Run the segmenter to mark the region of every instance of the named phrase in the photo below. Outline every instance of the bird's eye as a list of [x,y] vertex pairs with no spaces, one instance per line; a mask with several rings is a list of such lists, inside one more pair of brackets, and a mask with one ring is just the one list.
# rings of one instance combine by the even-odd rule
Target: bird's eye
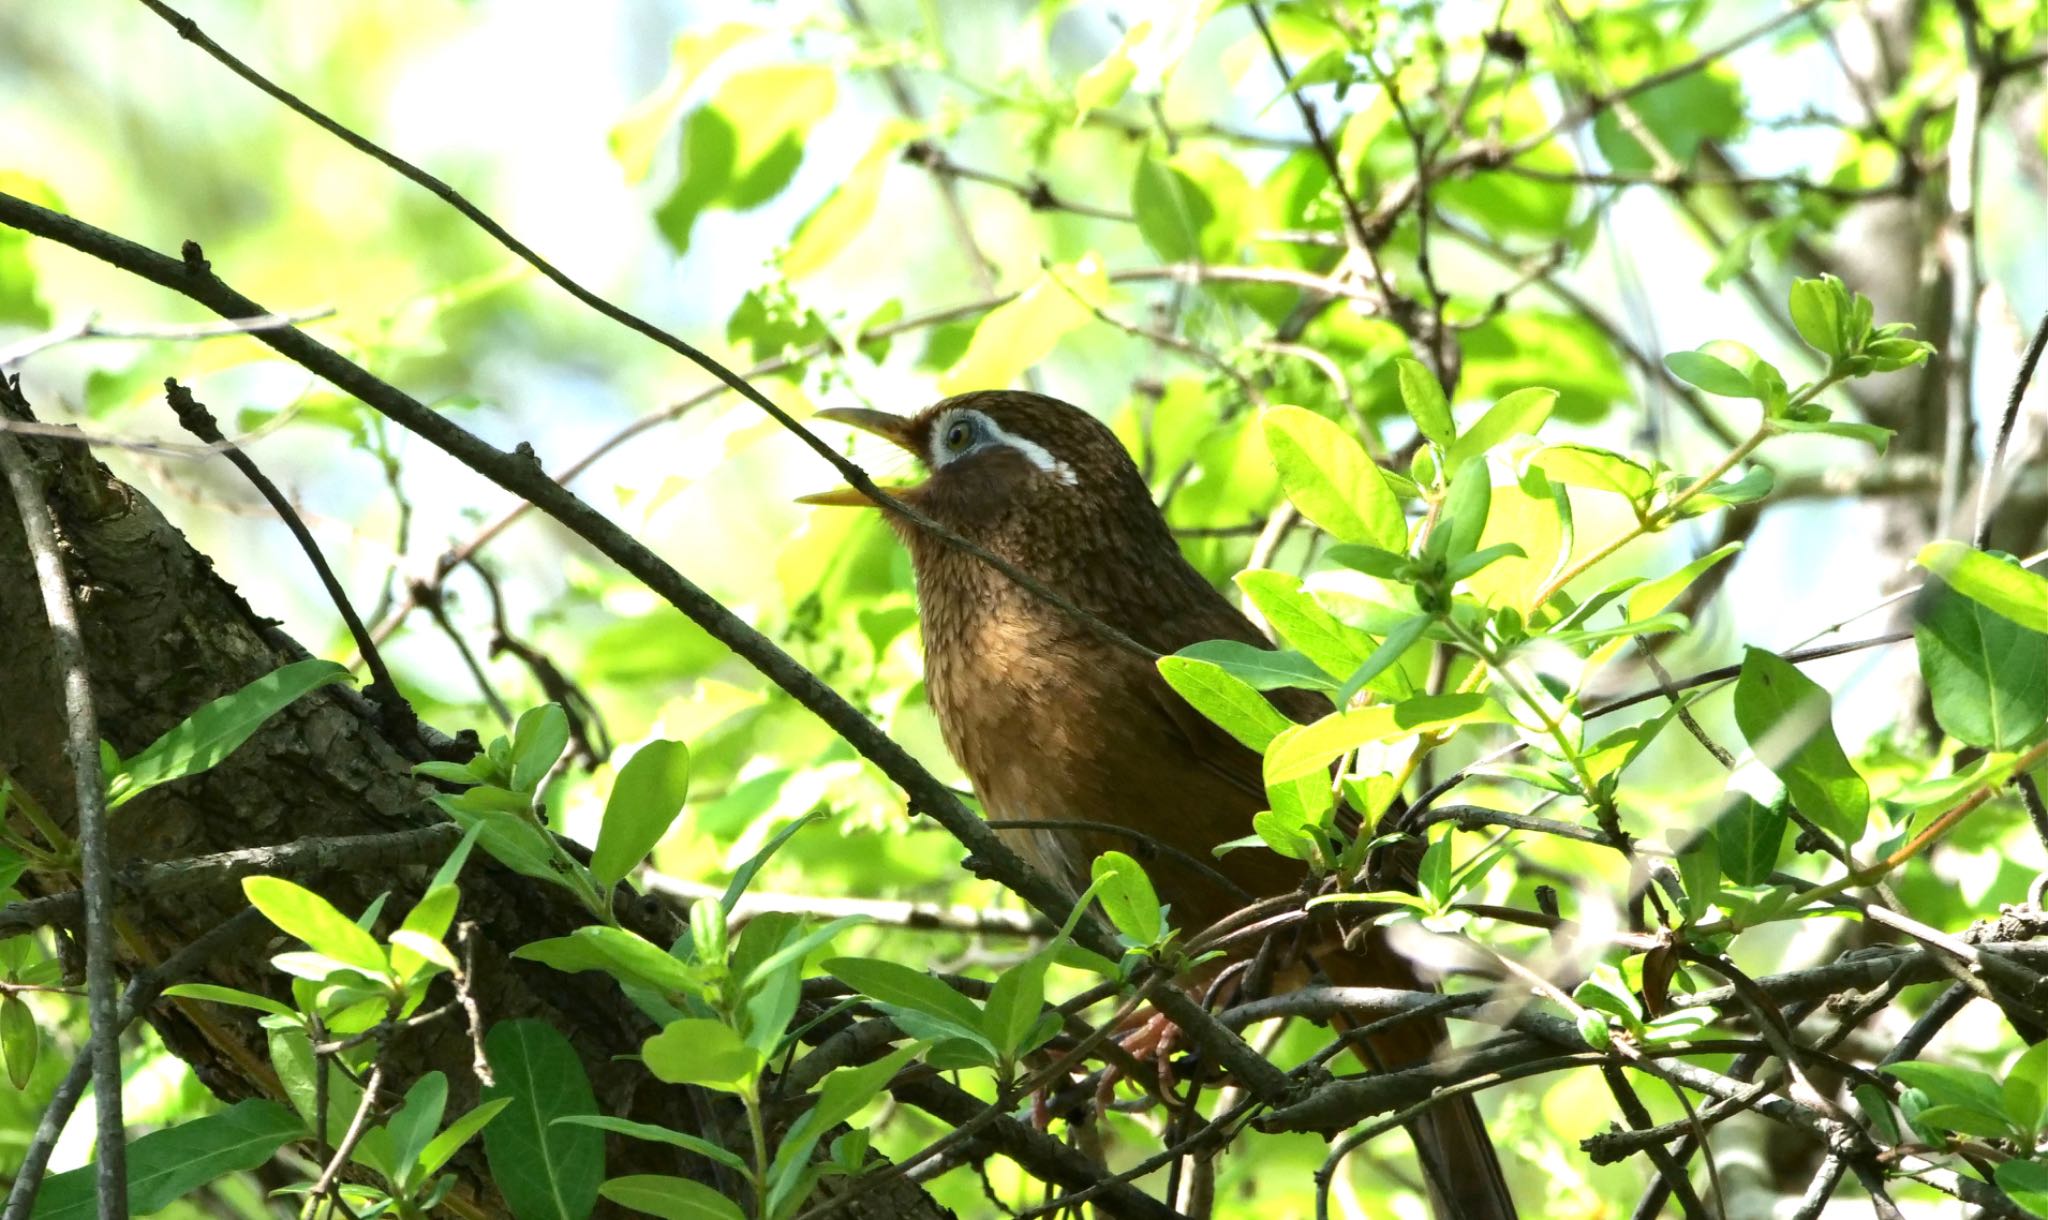
[[953,422],[947,429],[944,435],[944,444],[949,451],[958,452],[967,448],[973,437],[973,428],[967,420],[961,419]]

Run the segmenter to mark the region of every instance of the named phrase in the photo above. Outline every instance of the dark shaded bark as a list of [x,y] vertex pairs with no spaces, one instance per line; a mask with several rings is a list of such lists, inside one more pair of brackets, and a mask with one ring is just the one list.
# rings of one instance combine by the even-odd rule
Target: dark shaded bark
[[[306,653],[248,604],[136,489],[119,481],[81,445],[24,437],[57,524],[82,623],[102,734],[127,757],[197,708]],[[444,820],[426,801],[431,789],[409,773],[419,742],[393,743],[368,702],[352,690],[333,686],[299,699],[216,769],[145,794],[115,813],[110,830],[118,866],[322,837],[389,833]],[[652,1027],[613,985],[510,959],[511,951],[532,940],[564,934],[589,920],[566,896],[495,866],[477,854],[464,875],[459,919],[477,924],[474,993],[487,1022],[523,1017],[544,1020],[569,1038],[581,1055],[603,1110],[718,1138],[684,1090],[654,1083],[637,1062],[613,1060],[635,1052]],[[10,503],[0,504],[0,767],[66,825],[70,820],[62,706],[18,516]],[[153,1005],[147,1016],[173,1051],[222,1097],[281,1096],[254,1014],[173,999]],[[160,896],[123,895],[120,958],[124,974],[151,965],[246,906],[238,887],[230,884]],[[459,1016],[398,1034],[387,1049],[388,1074],[398,1091],[421,1072],[439,1069],[450,1079],[452,1114],[475,1103],[471,1040]],[[401,916],[440,860],[437,852],[412,864],[308,877],[307,883],[349,913],[391,890],[390,910]],[[267,961],[274,948],[259,936],[212,961],[204,980],[287,999],[285,980]],[[947,1214],[913,1184],[901,1181],[872,1193],[848,1214],[887,1217]],[[608,1172],[690,1172],[660,1145],[614,1140]],[[473,1145],[466,1163],[469,1215],[504,1214],[481,1173],[481,1152]],[[631,913],[638,930],[664,945],[676,930],[673,916],[650,904]],[[30,875],[22,883],[29,894],[63,892],[72,879]]]

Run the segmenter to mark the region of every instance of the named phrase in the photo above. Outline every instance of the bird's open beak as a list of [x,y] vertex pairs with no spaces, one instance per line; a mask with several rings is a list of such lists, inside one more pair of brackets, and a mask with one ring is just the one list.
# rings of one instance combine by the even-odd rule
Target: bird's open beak
[[[909,451],[915,451],[907,431],[909,420],[881,411],[862,408],[829,408],[815,412],[813,419],[844,424],[881,436]],[[797,497],[797,502],[814,505],[864,508],[878,505],[854,487],[842,487],[831,490]],[[898,489],[884,488],[893,493]]]

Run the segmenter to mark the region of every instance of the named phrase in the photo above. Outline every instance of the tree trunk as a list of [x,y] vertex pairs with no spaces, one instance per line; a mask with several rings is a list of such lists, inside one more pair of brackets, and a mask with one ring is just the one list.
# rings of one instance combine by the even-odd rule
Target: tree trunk
[[[83,445],[23,436],[55,520],[81,621],[102,735],[126,758],[203,704],[307,654],[244,601],[138,491],[115,478]],[[217,768],[146,793],[113,814],[109,834],[120,867],[319,837],[390,833],[445,821],[426,801],[431,789],[409,773],[420,744],[391,741],[368,701],[352,690],[331,686],[299,699]],[[651,1079],[631,1055],[654,1029],[614,985],[509,958],[520,944],[567,933],[589,919],[566,895],[495,866],[478,852],[464,872],[459,920],[476,924],[473,992],[487,1024],[515,1017],[546,1020],[578,1049],[603,1111],[720,1139],[718,1107]],[[0,768],[67,827],[73,823],[60,686],[20,521],[11,499],[0,495]],[[147,1012],[166,1044],[223,1098],[282,1095],[254,1014],[213,1004],[163,999]],[[118,958],[124,974],[150,966],[246,907],[238,886],[226,884],[169,895],[122,893]],[[391,1037],[386,1061],[395,1096],[417,1075],[439,1069],[450,1080],[452,1114],[476,1101],[471,1039],[458,1016]],[[358,912],[387,890],[390,911],[402,915],[440,861],[437,854],[413,863],[301,877],[345,912]],[[252,935],[205,966],[203,980],[290,1000],[284,976],[269,965],[273,936]],[[866,1191],[844,1216],[935,1217],[949,1214],[914,1185],[893,1174],[893,1184]],[[689,1172],[672,1148],[615,1138],[608,1148],[608,1172]],[[480,1144],[456,1163],[467,1175],[466,1214],[507,1215],[483,1172]],[[630,914],[644,934],[665,945],[678,928],[673,914],[647,903]],[[66,892],[74,879],[29,874],[21,885],[31,895]],[[0,411],[20,416],[25,405],[0,386]]]

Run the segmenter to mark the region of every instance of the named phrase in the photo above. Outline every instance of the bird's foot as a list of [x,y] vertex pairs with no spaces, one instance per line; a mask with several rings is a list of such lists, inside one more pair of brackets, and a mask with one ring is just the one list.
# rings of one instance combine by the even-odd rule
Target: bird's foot
[[1126,1058],[1124,1062],[1112,1060],[1103,1074],[1097,1090],[1097,1108],[1105,1113],[1112,1103],[1114,1086],[1121,1079],[1130,1078],[1141,1084],[1147,1083],[1138,1075],[1126,1070],[1125,1063],[1134,1061],[1134,1066],[1150,1065],[1156,1084],[1154,1090],[1161,1101],[1171,1108],[1178,1105],[1171,1058],[1180,1034],[1179,1027],[1170,1019],[1156,1011],[1138,1019],[1116,1039]]

